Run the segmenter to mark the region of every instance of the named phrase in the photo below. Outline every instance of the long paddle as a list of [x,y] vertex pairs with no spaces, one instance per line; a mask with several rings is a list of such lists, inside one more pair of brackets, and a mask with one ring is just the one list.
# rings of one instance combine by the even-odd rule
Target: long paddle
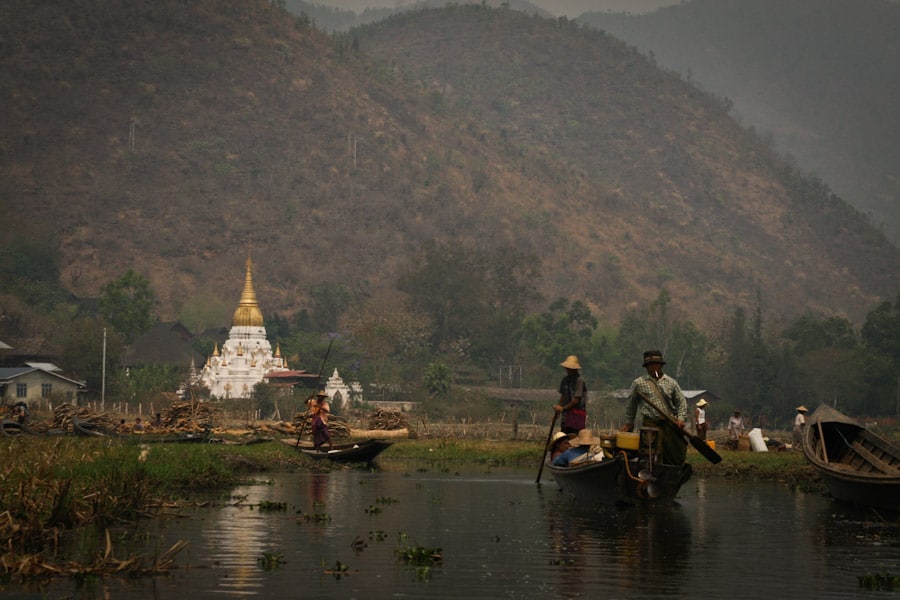
[[666,417],[680,432],[686,436],[691,445],[713,464],[717,464],[723,460],[721,456],[704,441],[698,437],[685,430],[679,425],[677,420],[666,410],[656,402],[646,396],[638,390],[636,390],[640,397],[658,412]]
[[535,483],[540,484],[542,473],[543,468],[546,461],[546,453],[550,443],[557,418],[558,418],[559,413],[555,411],[550,425],[549,432],[547,438],[541,457],[541,461],[540,466]]

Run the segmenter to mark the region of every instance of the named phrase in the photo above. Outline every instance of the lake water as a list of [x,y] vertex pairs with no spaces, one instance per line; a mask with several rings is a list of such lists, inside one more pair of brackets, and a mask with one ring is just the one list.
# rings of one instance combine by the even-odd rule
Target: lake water
[[[534,484],[535,470],[501,469],[459,472],[385,463],[380,472],[346,470],[323,474],[278,474],[236,489],[229,498],[220,498],[210,507],[181,510],[179,516],[142,524],[139,528],[113,532],[114,555],[124,557],[135,551],[154,554],[183,539],[190,545],[177,556],[176,567],[168,576],[133,580],[109,577],[80,586],[62,577],[43,587],[0,586],[0,596],[27,598],[194,599],[255,598],[368,599],[393,598],[601,598],[605,600],[665,598],[816,598],[885,597],[886,593],[861,590],[856,576],[887,572],[900,576],[900,548],[896,521],[884,529],[866,512],[844,507],[818,495],[795,492],[777,484],[695,478],[682,489],[677,506],[652,510],[582,507],[560,492],[547,472],[541,486]],[[402,552],[437,551],[442,558],[431,567],[404,563]]]

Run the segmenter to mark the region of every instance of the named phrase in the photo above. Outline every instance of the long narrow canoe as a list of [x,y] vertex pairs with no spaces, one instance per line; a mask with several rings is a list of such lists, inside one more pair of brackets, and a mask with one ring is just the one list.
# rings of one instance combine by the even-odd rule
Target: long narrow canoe
[[900,510],[900,448],[888,440],[874,433],[857,421],[826,405],[820,405],[809,418],[803,434],[802,449],[808,461],[817,469],[833,497],[837,500],[867,507],[895,510]]
[[377,455],[392,445],[394,441],[381,439],[369,439],[339,444],[334,444],[332,448],[325,447],[321,450],[317,450],[308,442],[296,446],[296,439],[281,439],[282,443],[295,447],[301,453],[315,460],[328,460],[340,462],[370,462],[375,459]]

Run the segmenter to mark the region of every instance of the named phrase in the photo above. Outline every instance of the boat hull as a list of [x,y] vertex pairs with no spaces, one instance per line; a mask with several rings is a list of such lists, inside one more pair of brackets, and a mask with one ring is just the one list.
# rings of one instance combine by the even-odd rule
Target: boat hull
[[[693,468],[688,464],[677,466],[667,465],[658,463],[650,465],[644,460],[624,452],[619,452],[612,458],[608,458],[598,462],[589,461],[575,466],[561,467],[547,465],[547,469],[552,475],[561,489],[582,502],[593,504],[628,504],[632,505],[645,504],[667,504],[672,502],[680,489],[690,478]],[[645,478],[641,477],[647,475],[653,476]]]
[[300,453],[314,460],[328,460],[338,462],[370,462],[394,443],[390,440],[374,439],[362,440],[355,442],[340,444],[334,444],[331,450],[321,451],[315,449],[307,442],[297,446],[296,440],[284,439],[282,443],[295,447]]
[[809,463],[818,471],[831,494],[836,500],[862,506],[896,511],[900,509],[900,447],[866,429],[862,424],[832,408],[822,405],[810,416],[802,438],[802,449]]

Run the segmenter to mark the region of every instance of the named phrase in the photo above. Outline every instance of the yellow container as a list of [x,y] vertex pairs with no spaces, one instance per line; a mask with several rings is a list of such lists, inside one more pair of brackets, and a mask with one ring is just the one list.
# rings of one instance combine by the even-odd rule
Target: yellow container
[[616,444],[617,448],[629,450],[638,450],[640,442],[640,434],[635,432],[617,432],[616,437]]
[[707,440],[706,443],[711,449],[715,450],[716,446],[716,444],[714,440]]

